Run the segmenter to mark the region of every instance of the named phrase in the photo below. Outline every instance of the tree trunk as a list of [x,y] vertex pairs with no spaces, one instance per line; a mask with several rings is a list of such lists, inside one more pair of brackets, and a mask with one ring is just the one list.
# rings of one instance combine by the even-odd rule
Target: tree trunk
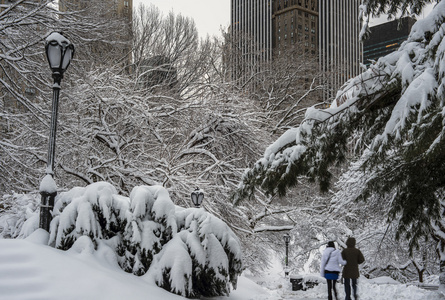
[[434,239],[436,239],[438,243],[437,248],[437,253],[439,257],[440,270],[439,279],[439,291],[445,295],[445,202],[441,200],[441,214],[442,218],[436,222],[433,226],[433,235]]
[[423,283],[423,276],[425,269],[421,269],[423,270],[419,270],[418,273],[419,279],[419,283]]
[[440,266],[439,283],[439,291],[443,294],[445,294],[445,257],[444,255],[445,253],[442,252],[440,256]]

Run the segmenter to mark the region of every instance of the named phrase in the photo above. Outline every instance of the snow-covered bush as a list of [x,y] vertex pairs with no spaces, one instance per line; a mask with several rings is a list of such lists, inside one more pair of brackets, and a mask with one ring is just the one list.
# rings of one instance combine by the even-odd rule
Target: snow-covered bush
[[[38,226],[38,214],[36,213],[40,199],[40,194],[19,194],[15,193],[11,195],[3,195],[0,199],[0,237],[7,238],[14,238],[23,236],[27,236],[33,232]],[[26,220],[29,220],[25,226],[24,224]]]
[[[64,250],[72,249],[81,240],[88,238],[95,247],[106,245],[114,251],[116,260],[122,269],[139,276],[145,276],[166,290],[187,297],[228,295],[231,287],[236,288],[237,280],[243,269],[240,242],[233,232],[224,222],[202,209],[191,208],[185,209],[174,205],[167,190],[160,186],[139,186],[134,188],[129,197],[120,196],[111,184],[99,181],[84,188],[76,187],[57,196],[50,228],[49,245]],[[36,228],[38,211],[34,211],[32,218],[25,222],[23,227]]]
[[177,212],[177,223],[179,234],[182,240],[187,246],[192,260],[194,272],[193,277],[193,289],[196,294],[195,296],[201,295],[209,297],[224,294],[228,294],[230,289],[230,284],[236,288],[237,278],[242,269],[241,252],[238,240],[224,222],[210,214],[206,213],[201,209],[192,209],[183,209]]
[[104,182],[100,182],[89,185],[85,188],[76,187],[67,192],[61,193],[57,198],[53,212],[53,219],[51,223],[50,236],[50,243],[56,247],[65,250],[69,249],[78,238],[85,235],[90,237],[94,243],[102,239],[109,239],[118,235],[124,230],[126,224],[129,205],[127,198],[118,196],[115,188],[109,184]]
[[175,213],[175,206],[171,200],[166,190],[159,186],[140,186],[134,188],[130,195],[130,202],[128,226],[126,226],[123,242],[123,247],[125,259],[122,266],[127,272],[131,272],[138,275],[143,275],[150,266],[154,255],[158,253],[167,242],[172,239],[173,232],[176,232]]

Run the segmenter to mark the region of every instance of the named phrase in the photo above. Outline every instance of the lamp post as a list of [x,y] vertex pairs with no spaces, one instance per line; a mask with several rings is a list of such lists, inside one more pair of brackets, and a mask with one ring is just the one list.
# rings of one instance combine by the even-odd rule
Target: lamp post
[[48,155],[46,171],[46,175],[41,182],[40,186],[41,202],[39,227],[48,231],[51,220],[51,211],[54,205],[54,200],[57,194],[57,187],[54,180],[54,165],[55,147],[57,124],[58,104],[59,100],[60,84],[64,73],[69,65],[74,54],[74,46],[61,33],[53,32],[46,38],[45,47],[46,56],[52,72],[52,76],[54,80],[53,91],[51,121],[49,141]]
[[287,232],[283,237],[285,242],[286,249],[285,258],[285,275],[286,277],[289,273],[288,264],[288,248],[291,236],[290,238],[290,236]]
[[202,203],[203,199],[204,199],[204,195],[203,191],[196,187],[194,191],[191,194],[191,198],[192,202],[196,208],[199,208]]

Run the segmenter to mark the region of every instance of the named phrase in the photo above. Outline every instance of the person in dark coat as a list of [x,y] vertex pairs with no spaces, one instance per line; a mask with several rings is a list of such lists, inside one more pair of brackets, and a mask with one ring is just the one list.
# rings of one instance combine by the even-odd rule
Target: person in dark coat
[[343,269],[344,286],[346,295],[345,300],[351,300],[351,285],[353,291],[354,299],[356,300],[358,299],[357,292],[357,280],[359,277],[359,264],[361,264],[365,261],[364,257],[362,253],[359,249],[355,248],[356,242],[355,238],[349,237],[346,242],[347,248],[342,251],[342,256],[346,263],[345,267]]

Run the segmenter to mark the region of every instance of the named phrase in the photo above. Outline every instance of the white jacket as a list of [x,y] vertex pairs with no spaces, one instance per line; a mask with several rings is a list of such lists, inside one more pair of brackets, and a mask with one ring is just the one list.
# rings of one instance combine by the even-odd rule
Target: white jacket
[[[320,268],[320,274],[323,278],[324,276],[324,272],[325,270],[332,271],[336,271],[341,272],[341,266],[339,265],[346,265],[346,261],[344,260],[343,259],[341,255],[341,251],[331,247],[329,247],[324,250],[321,261]],[[328,262],[328,258],[329,256],[329,260]]]

